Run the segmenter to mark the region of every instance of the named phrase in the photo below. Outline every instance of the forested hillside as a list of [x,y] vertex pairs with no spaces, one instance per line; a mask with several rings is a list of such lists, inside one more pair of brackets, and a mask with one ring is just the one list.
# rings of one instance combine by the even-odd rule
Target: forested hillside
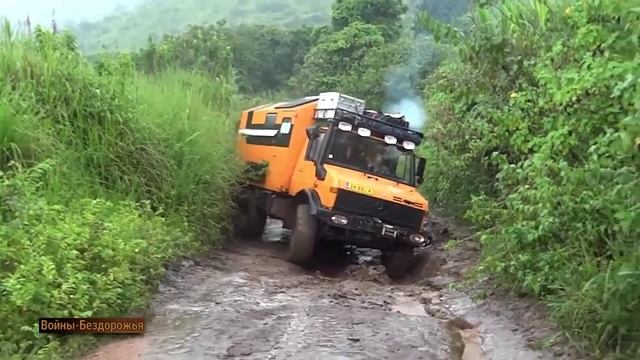
[[[304,2],[301,6],[285,0],[220,2],[162,0],[78,29],[79,37],[38,29],[29,34],[14,34],[8,24],[0,37],[0,319],[0,352],[19,358],[32,353],[43,359],[63,355],[88,339],[41,337],[33,327],[38,316],[105,316],[130,314],[143,307],[166,262],[216,243],[227,234],[234,185],[240,181],[241,166],[236,162],[233,135],[240,108],[275,98],[279,100],[326,91],[341,91],[367,100],[369,106],[405,112],[414,127],[426,132],[426,140],[419,150],[429,160],[422,190],[435,208],[466,219],[477,229],[482,246],[482,260],[476,275],[493,280],[498,286],[541,299],[570,339],[595,356],[640,358],[640,61],[637,50],[640,33],[640,11],[633,1],[565,0],[479,1],[472,10],[468,0],[447,1],[347,0]],[[85,58],[80,49],[95,51],[102,43],[132,51]],[[167,31],[177,32],[147,43],[147,36]],[[231,23],[214,24],[224,17]]]
[[215,0],[211,1],[193,0],[147,0],[130,11],[111,15],[98,22],[83,22],[70,29],[78,35],[81,50],[87,53],[94,53],[105,48],[110,51],[119,50],[131,50],[144,45],[150,35],[159,40],[163,34],[176,34],[185,30],[188,25],[214,24],[221,20],[233,25],[238,24],[254,24],[275,25],[287,28],[298,27],[302,25],[316,25],[329,23],[331,0],[304,1],[282,0],[247,0],[235,1]]
[[[299,1],[285,0],[250,0],[232,1],[215,0],[211,1],[191,0],[139,0],[140,5],[136,5],[131,9],[112,14],[98,22],[84,22],[70,26],[70,30],[77,35],[81,50],[87,54],[93,54],[100,51],[129,51],[145,45],[149,37],[159,40],[166,34],[176,35],[186,30],[189,25],[210,25],[222,20],[231,25],[247,24],[273,26],[282,29],[290,29],[305,26],[317,26],[329,24],[331,17],[331,5],[334,0],[303,0]],[[411,10],[408,15],[413,15],[415,10],[421,9],[428,11],[437,18],[449,21],[468,11],[470,1],[456,1],[410,0],[406,2]]]

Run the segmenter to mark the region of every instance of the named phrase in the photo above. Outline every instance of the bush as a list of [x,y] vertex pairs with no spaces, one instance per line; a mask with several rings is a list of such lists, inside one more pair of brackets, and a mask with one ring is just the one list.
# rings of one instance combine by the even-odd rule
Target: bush
[[150,286],[163,275],[165,262],[194,249],[195,240],[181,223],[168,221],[152,212],[148,205],[126,202],[112,202],[100,199],[81,198],[70,204],[50,203],[37,189],[45,185],[49,164],[43,163],[27,171],[15,173],[11,176],[0,174],[0,261],[1,267],[0,278],[0,351],[6,355],[36,353],[50,341],[56,341],[57,337],[38,335],[37,325],[38,317],[79,317],[128,315],[143,310],[148,299]]
[[474,29],[461,37],[458,32],[444,31],[441,25],[432,27],[440,33],[457,34],[449,37],[459,48],[459,59],[440,69],[427,90],[432,120],[427,129],[427,153],[431,164],[426,189],[437,200],[466,213],[467,217],[481,227],[484,258],[480,270],[497,278],[501,284],[547,299],[553,313],[569,334],[579,340],[586,340],[596,355],[615,354],[640,355],[640,287],[636,284],[640,270],[640,180],[639,142],[640,136],[640,108],[638,103],[640,68],[634,48],[640,26],[639,14],[625,2],[578,1],[554,2],[532,1],[507,3],[474,11]]

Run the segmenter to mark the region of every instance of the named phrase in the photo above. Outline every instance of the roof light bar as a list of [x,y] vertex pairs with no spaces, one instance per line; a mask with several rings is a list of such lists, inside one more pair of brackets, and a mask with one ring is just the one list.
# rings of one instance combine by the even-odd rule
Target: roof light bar
[[392,145],[397,144],[397,138],[393,136],[389,135],[385,135],[384,139],[385,143],[390,144]]
[[338,124],[338,128],[343,131],[351,131],[353,127],[352,125],[346,122],[339,122]]
[[371,136],[371,130],[366,128],[358,128],[357,132],[360,136],[364,137],[368,137]]
[[408,150],[414,150],[416,146],[416,144],[410,141],[403,141],[402,145],[403,147],[404,148]]

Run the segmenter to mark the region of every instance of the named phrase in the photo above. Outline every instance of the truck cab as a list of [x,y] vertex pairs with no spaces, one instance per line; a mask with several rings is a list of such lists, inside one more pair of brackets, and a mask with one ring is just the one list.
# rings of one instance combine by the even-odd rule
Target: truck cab
[[258,237],[264,229],[266,217],[281,219],[284,227],[292,231],[288,255],[288,261],[302,265],[310,261],[319,242],[337,242],[347,245],[381,250],[387,273],[391,278],[400,278],[409,270],[414,258],[414,249],[428,244],[424,226],[429,212],[429,202],[416,190],[423,180],[425,161],[413,153],[424,137],[420,132],[411,130],[401,114],[386,114],[366,108],[363,100],[334,92],[330,92],[289,102],[265,105],[243,111],[238,128],[238,146],[240,157],[254,173],[240,199],[236,227],[241,236]]

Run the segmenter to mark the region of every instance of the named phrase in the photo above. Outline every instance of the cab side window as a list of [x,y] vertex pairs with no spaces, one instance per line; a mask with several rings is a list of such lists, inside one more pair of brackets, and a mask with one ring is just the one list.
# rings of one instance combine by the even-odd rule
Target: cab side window
[[409,158],[406,156],[401,156],[397,158],[397,159],[395,175],[399,178],[404,179],[408,179],[410,174]]
[[277,118],[277,114],[275,113],[267,113],[265,119],[265,124],[268,126],[272,126],[276,124]]
[[410,181],[414,171],[413,167],[414,163],[414,159],[412,154],[407,152],[402,152],[398,158],[396,169],[396,174],[395,174],[398,178],[403,179],[406,181]]

